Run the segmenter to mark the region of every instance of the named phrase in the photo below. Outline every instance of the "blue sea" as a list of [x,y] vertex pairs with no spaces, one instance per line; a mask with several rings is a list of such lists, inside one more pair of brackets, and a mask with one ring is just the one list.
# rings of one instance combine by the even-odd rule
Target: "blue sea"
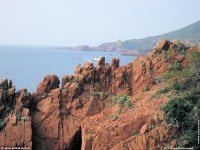
[[27,88],[31,92],[35,91],[39,83],[45,75],[50,74],[56,74],[61,80],[64,75],[72,75],[75,69],[78,64],[82,64],[82,66],[85,62],[92,61],[95,65],[97,62],[93,58],[104,57],[106,58],[106,62],[111,63],[112,57],[116,57],[120,58],[120,65],[123,65],[133,61],[134,57],[132,56],[122,56],[116,52],[97,52],[79,51],[75,51],[64,49],[59,49],[47,47],[27,46],[4,46],[0,45],[0,79],[11,79],[17,90],[23,88]]

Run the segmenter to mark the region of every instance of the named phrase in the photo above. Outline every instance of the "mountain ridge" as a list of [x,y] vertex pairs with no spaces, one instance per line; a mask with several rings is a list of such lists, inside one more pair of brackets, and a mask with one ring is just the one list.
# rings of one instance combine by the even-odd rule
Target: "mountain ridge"
[[175,41],[179,40],[184,43],[187,44],[194,45],[199,43],[200,41],[200,20],[196,22],[182,28],[166,33],[160,35],[152,36],[144,38],[138,39],[133,39],[122,41],[120,40],[116,42],[109,42],[103,43],[97,46],[91,47],[87,45],[80,46],[74,47],[67,47],[67,48],[75,50],[92,51],[115,51],[119,52],[123,55],[137,55],[149,53],[154,47],[157,42],[162,39],[173,40],[171,41],[177,40]]

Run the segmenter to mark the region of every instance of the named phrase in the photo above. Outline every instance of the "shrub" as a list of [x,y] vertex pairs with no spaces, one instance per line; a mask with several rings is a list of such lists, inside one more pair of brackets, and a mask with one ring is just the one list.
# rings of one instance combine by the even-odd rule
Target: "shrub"
[[144,86],[143,92],[146,92],[150,90],[147,86],[145,88]]
[[150,66],[149,69],[150,74],[153,75],[154,73],[153,66]]
[[[150,64],[149,71],[151,75],[153,85],[154,84],[156,84],[156,81],[154,71],[152,64]],[[151,62],[150,61],[150,63],[151,63]]]
[[122,111],[122,105],[118,105],[118,113],[120,114]]
[[184,83],[179,82],[175,81],[172,85],[172,89],[177,90],[182,90],[186,89],[186,85],[185,87]]
[[90,96],[95,97],[99,97],[100,93],[99,95],[99,92],[94,91],[89,93],[88,94],[89,98]]
[[146,63],[143,61],[140,62],[142,69],[145,69],[146,67]]
[[23,116],[19,119],[23,122],[24,122],[28,119],[24,116]]
[[123,95],[118,95],[114,96],[114,97],[113,101],[115,105],[116,103],[119,104],[123,104],[127,101],[129,100],[129,96],[125,94],[121,94]]
[[5,120],[1,119],[0,120],[0,130],[2,130],[5,126],[6,122],[5,124]]
[[[178,128],[179,131],[177,137],[177,146],[190,146],[194,147],[194,149],[198,147],[197,140],[196,141],[198,134],[197,132],[198,128],[197,122],[200,114],[200,91],[197,89],[192,89],[192,90],[188,92],[181,97],[176,97],[170,100],[163,108],[164,112],[166,113],[166,117],[167,123],[176,124]],[[184,143],[182,142],[185,141]]]
[[129,100],[125,102],[126,107],[128,108],[132,107],[132,102]]
[[163,88],[162,88],[157,91],[157,94],[163,94],[169,92],[169,88],[167,87]]
[[162,82],[162,79],[161,78],[157,78],[155,81],[156,84],[158,84]]
[[171,70],[169,71],[180,71],[182,69],[181,64],[181,63],[177,61],[173,64],[171,64],[169,69]]
[[[171,99],[163,108],[164,111],[166,115],[166,119],[167,123],[175,124],[178,128],[177,137],[176,143],[177,141],[177,146],[192,147],[194,148],[192,149],[199,149],[199,146],[197,142],[198,136],[198,121],[200,114],[200,83],[199,85],[200,77],[200,52],[192,52],[189,59],[189,67],[181,68],[181,66],[179,62],[175,62],[172,66],[171,64],[170,70],[163,76],[163,78],[168,79],[172,77],[179,78],[181,78],[181,80],[176,80],[176,81],[172,83],[172,89],[177,90],[176,92],[181,91],[178,93],[178,97],[174,97],[174,95],[170,95]],[[181,50],[183,46],[179,45],[178,47],[179,51]],[[170,80],[173,81],[175,80]],[[185,93],[180,93],[183,92]]]
[[197,103],[197,106],[200,99],[200,90],[197,88],[192,88],[191,90],[187,92],[183,95],[183,99],[185,99],[189,101],[191,103],[196,105]]
[[163,109],[165,112],[168,119],[167,118],[168,123],[175,123],[175,121],[178,121],[178,123],[183,124],[184,122],[185,117],[187,116],[187,112],[191,111],[192,106],[191,108],[190,102],[189,104],[186,100],[185,100],[181,98],[175,98],[171,100],[170,100]]
[[193,72],[199,74],[200,72],[200,52],[196,51],[197,52],[192,52],[189,59],[191,68]]
[[183,68],[182,70],[178,71],[169,71],[164,74],[163,77],[164,80],[167,80],[174,77],[179,77],[177,78],[182,77],[186,78],[191,77],[192,73],[189,68]]
[[163,50],[165,51],[161,51],[164,53],[162,53],[164,61],[167,62],[168,62],[170,57],[167,51]]
[[143,61],[140,62],[143,72],[144,70],[144,74],[146,74],[146,63]]
[[103,94],[103,96],[107,97],[110,96],[110,92],[108,91],[104,91]]
[[113,121],[115,121],[120,117],[118,115],[114,115],[113,117]]
[[184,55],[185,55],[185,50],[186,48],[184,44],[179,41],[177,41],[175,50]]
[[0,91],[2,89],[3,90],[4,89],[3,85],[0,84]]
[[138,133],[139,135],[139,131],[135,130],[133,130],[132,133],[133,136],[137,135]]
[[129,108],[132,106],[132,101],[131,101],[129,96],[126,94],[121,94],[123,95],[118,95],[114,96],[113,101],[114,104],[118,104],[120,107],[125,105],[126,106]]

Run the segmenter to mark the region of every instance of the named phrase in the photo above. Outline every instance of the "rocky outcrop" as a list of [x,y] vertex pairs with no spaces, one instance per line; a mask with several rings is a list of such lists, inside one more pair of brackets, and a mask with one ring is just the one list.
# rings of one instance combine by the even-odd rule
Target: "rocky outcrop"
[[[175,147],[176,143],[176,139],[177,127],[168,125],[165,120],[165,115],[159,108],[169,101],[168,97],[152,97],[158,90],[164,86],[160,81],[163,74],[170,69],[171,65],[178,62],[183,66],[188,63],[187,58],[179,51],[181,46],[163,39],[152,52],[149,56],[142,56],[124,66],[119,66],[119,58],[113,58],[111,65],[105,62],[105,57],[101,58],[95,67],[90,61],[82,66],[79,64],[76,69],[74,75],[67,75],[62,78],[61,85],[58,77],[54,75],[46,75],[37,88],[37,91],[31,94],[24,88],[16,93],[11,81],[5,80],[0,82],[0,117],[4,122],[0,132],[0,146],[27,146],[35,150],[52,149],[56,150],[75,149],[81,149],[85,150],[96,149],[123,149],[162,149],[165,147]],[[188,53],[192,50],[198,49],[198,47],[190,48],[184,47]]]
[[44,82],[41,82],[37,88],[37,92],[42,93],[47,93],[51,91],[51,90],[59,87],[60,82],[58,77],[54,75],[46,75],[43,81]]
[[12,81],[5,80],[1,80],[3,81],[0,81],[0,129],[0,147],[10,147],[8,148],[15,147],[27,147],[32,148],[32,134],[31,123],[31,119],[29,115],[29,106],[31,98],[31,94],[27,92],[27,90],[26,89],[19,91],[16,94],[15,89],[15,88],[16,87],[12,86]]

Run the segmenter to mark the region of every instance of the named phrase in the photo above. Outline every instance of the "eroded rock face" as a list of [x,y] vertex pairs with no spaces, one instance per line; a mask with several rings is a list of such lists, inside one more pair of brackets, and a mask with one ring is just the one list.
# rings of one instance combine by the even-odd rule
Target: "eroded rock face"
[[39,84],[37,88],[37,92],[42,93],[47,93],[51,91],[53,89],[58,88],[60,83],[59,78],[55,75],[47,75],[43,78],[45,79]]
[[16,114],[12,114],[7,118],[6,119],[6,124],[4,128],[0,132],[0,147],[28,147],[32,149],[32,133],[30,117],[28,116],[23,116],[23,121],[22,118],[17,118]]
[[44,97],[40,98],[40,100],[36,103],[32,113],[31,116],[32,120],[32,124],[33,138],[32,136],[33,144],[33,149],[59,149],[60,142],[61,138],[60,132],[61,126],[60,107],[60,90],[61,89],[57,88],[52,90]]
[[26,91],[28,90],[22,90],[15,93],[15,87],[12,86],[12,81],[8,81],[6,78],[6,80],[0,81],[0,147],[28,147],[32,150],[32,135],[31,120],[29,114],[29,106],[31,98],[31,94]]
[[[1,142],[1,145],[28,146],[32,146],[34,150],[52,149],[56,150],[75,149],[89,150],[92,149],[98,150],[105,149],[111,149],[115,150],[122,149],[161,149],[169,146],[174,147],[176,143],[176,134],[177,130],[175,126],[168,126],[165,121],[165,117],[164,112],[160,111],[160,107],[169,101],[167,97],[163,97],[161,101],[158,97],[151,100],[150,95],[153,95],[163,85],[158,82],[159,78],[168,70],[170,65],[177,61],[184,65],[188,62],[184,56],[176,51],[177,44],[168,41],[162,40],[152,52],[149,56],[144,56],[138,57],[135,61],[120,67],[118,58],[113,58],[111,65],[105,62],[105,57],[101,58],[95,67],[90,61],[82,66],[78,64],[74,75],[67,75],[62,78],[62,84],[60,89],[59,86],[60,81],[56,75],[47,75],[38,86],[37,91],[31,94],[24,89],[16,92],[11,82],[7,80],[0,82],[0,116],[5,119],[6,123],[0,133],[0,142],[6,139],[3,135],[5,129],[8,135],[7,138],[10,143]],[[113,95],[126,94],[130,96],[132,107],[112,103]],[[8,103],[12,111],[5,113],[5,103]],[[145,88],[149,88],[150,92],[143,92]],[[21,118],[16,117],[19,112],[23,117]],[[19,130],[15,137],[10,136]],[[24,115],[26,119],[22,122]]]

